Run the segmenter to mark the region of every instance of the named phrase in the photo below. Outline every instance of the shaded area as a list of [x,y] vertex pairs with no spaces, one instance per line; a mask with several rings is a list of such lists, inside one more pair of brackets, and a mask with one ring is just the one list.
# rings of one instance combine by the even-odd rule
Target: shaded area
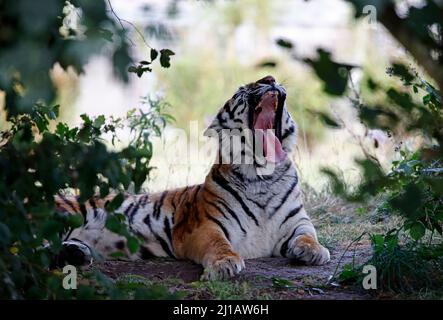
[[[118,280],[130,275],[144,277],[149,284],[156,283],[166,285],[170,291],[181,291],[186,293],[185,299],[215,299],[219,298],[244,299],[370,299],[374,297],[363,289],[326,284],[329,277],[333,274],[342,255],[345,250],[336,250],[331,253],[331,260],[326,266],[309,266],[297,264],[285,258],[265,258],[246,260],[246,269],[240,274],[228,281],[219,282],[198,282],[199,278],[202,272],[202,267],[189,261],[181,261],[159,258],[143,261],[130,262],[124,261],[108,261],[99,263],[95,265],[101,271],[112,278]],[[346,252],[340,264],[339,271],[344,264],[352,262],[353,258],[358,262],[362,262],[370,256],[370,246],[361,246],[356,249]]]

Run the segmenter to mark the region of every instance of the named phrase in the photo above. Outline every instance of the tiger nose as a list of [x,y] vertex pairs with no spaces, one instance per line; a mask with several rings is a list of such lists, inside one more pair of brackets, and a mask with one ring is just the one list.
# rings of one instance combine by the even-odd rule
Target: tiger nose
[[276,81],[274,77],[270,75],[267,76],[257,81],[256,82],[256,83],[265,84],[269,84],[271,85],[275,83]]

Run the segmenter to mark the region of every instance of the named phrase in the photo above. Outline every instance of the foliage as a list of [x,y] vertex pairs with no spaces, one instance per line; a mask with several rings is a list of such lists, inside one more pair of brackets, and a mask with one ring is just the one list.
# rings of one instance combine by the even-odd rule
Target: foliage
[[[399,148],[400,159],[393,161],[391,171],[387,174],[376,158],[365,152],[365,158],[356,159],[356,163],[361,169],[361,183],[351,190],[332,168],[323,168],[323,173],[330,178],[332,190],[350,201],[366,201],[371,197],[382,194],[387,198],[380,206],[380,210],[401,215],[404,223],[384,235],[370,235],[375,253],[367,263],[375,265],[378,271],[378,280],[383,289],[406,291],[420,287],[430,287],[434,275],[431,270],[440,270],[442,253],[442,243],[434,244],[432,240],[433,233],[443,234],[443,169],[441,163],[443,156],[443,113],[441,92],[428,81],[424,80],[415,70],[395,61],[387,71],[389,76],[401,79],[403,87],[387,86],[376,81],[369,76],[364,84],[372,95],[383,98],[371,101],[362,101],[359,95],[351,99],[353,107],[357,110],[359,119],[368,129],[381,129],[390,136],[394,135],[398,139],[413,135],[421,138],[421,142],[411,149]],[[396,13],[394,1],[373,1],[349,0],[355,8],[356,18],[369,12],[363,8],[370,4],[377,10],[377,18],[391,33],[417,60],[442,90],[443,85],[442,46],[442,11],[434,1],[425,1],[421,7],[410,6],[406,15],[401,18]],[[348,71],[355,67],[334,62],[329,53],[319,49],[317,58],[305,60],[324,83],[324,91],[333,96],[340,96],[349,93],[348,78]],[[361,274],[361,266],[346,266],[341,275],[341,281],[359,278]],[[321,112],[320,116],[326,124],[333,128],[340,128],[339,124],[327,114]],[[399,231],[406,231],[410,238],[404,243],[399,241]],[[427,243],[422,242],[428,230],[432,239]],[[285,49],[292,48],[290,44],[279,44]],[[440,283],[442,277],[436,277],[435,282]]]
[[[114,74],[124,81],[128,81],[128,65],[131,72],[136,72],[140,77],[143,72],[153,69],[143,69],[141,73],[130,66],[134,64],[130,49],[132,42],[129,37],[129,32],[123,26],[121,19],[116,16],[110,1],[100,0],[93,1],[83,0],[75,0],[65,3],[59,0],[46,0],[40,1],[38,7],[33,0],[0,0],[0,90],[6,92],[6,108],[8,118],[24,113],[30,113],[35,103],[39,101],[45,104],[49,104],[54,100],[56,93],[50,77],[49,70],[58,62],[63,68],[72,67],[79,73],[83,72],[83,67],[93,55],[104,53],[111,58],[114,68]],[[161,49],[160,63],[164,67],[170,67],[169,59],[174,53],[168,49]],[[150,62],[155,61],[157,50],[151,49]],[[114,17],[107,14],[107,5],[111,7]]]
[[361,284],[365,275],[362,271],[364,265],[373,265],[377,271],[377,289],[385,291],[390,291],[406,293],[411,293],[424,288],[441,289],[441,282],[443,279],[441,272],[443,266],[442,245],[426,245],[415,242],[402,245],[399,239],[400,229],[394,229],[385,234],[374,234],[370,236],[373,250],[373,256],[362,264],[357,264],[353,263],[344,265],[343,269],[338,278],[341,283]]
[[[92,118],[85,114],[81,116],[82,124],[77,127],[70,127],[64,123],[56,123],[60,107],[53,104],[56,93],[50,78],[50,71],[56,62],[64,68],[71,66],[78,72],[82,72],[84,66],[94,54],[105,53],[111,57],[116,75],[124,81],[128,80],[127,68],[132,62],[130,46],[132,42],[121,21],[114,12],[110,1],[98,0],[93,1],[79,0],[64,3],[58,0],[45,0],[37,6],[34,1],[26,0],[9,1],[0,0],[0,90],[5,92],[5,106],[9,129],[0,132],[0,298],[18,299],[31,298],[37,299],[74,298],[124,298],[128,296],[109,279],[97,271],[82,275],[89,280],[89,285],[81,284],[76,291],[64,290],[61,285],[62,272],[50,269],[53,256],[61,250],[62,236],[67,230],[80,226],[83,222],[81,215],[69,216],[57,213],[54,206],[54,195],[76,190],[80,201],[113,193],[118,194],[106,207],[111,213],[121,204],[124,192],[130,189],[138,193],[150,172],[149,162],[152,156],[151,137],[160,135],[166,123],[172,118],[164,112],[167,105],[159,100],[145,99],[145,108],[130,111],[125,118],[107,119],[103,116]],[[138,248],[138,239],[128,232],[121,216],[110,214],[105,226],[127,238],[129,250],[134,254]],[[131,132],[131,143],[118,151],[110,151],[106,146],[104,136],[111,135],[113,145],[121,128]],[[169,58],[174,52],[163,48],[160,52],[160,62],[163,67],[170,67]],[[157,50],[151,49],[151,62],[157,58]],[[155,291],[142,293],[138,295],[155,297]]]
[[[404,86],[412,89],[411,92],[404,90],[400,92],[392,88],[385,88],[373,82],[371,86],[373,91],[383,91],[386,95],[385,105],[374,107],[358,101],[355,106],[366,111],[359,113],[360,120],[369,127],[387,130],[391,133],[414,134],[420,136],[424,141],[413,150],[399,149],[400,158],[392,162],[392,169],[386,174],[375,158],[357,159],[357,163],[362,169],[362,182],[353,190],[348,190],[344,183],[333,170],[325,167],[324,171],[331,179],[332,186],[335,192],[352,201],[363,201],[378,194],[384,194],[385,200],[380,204],[379,209],[390,214],[397,214],[403,217],[403,224],[383,235],[370,235],[373,248],[373,255],[370,260],[359,266],[346,266],[340,276],[341,281],[353,280],[361,283],[361,270],[363,265],[370,264],[376,266],[379,285],[381,289],[406,292],[423,288],[438,287],[442,279],[440,270],[443,254],[441,243],[433,244],[432,239],[434,232],[442,236],[443,212],[443,183],[441,163],[442,155],[442,144],[441,125],[443,118],[440,94],[430,83],[420,78],[417,73],[400,64],[395,64],[387,71],[390,75],[401,78]],[[405,230],[411,238],[404,243],[399,242],[399,232]],[[427,231],[431,232],[431,240],[427,244],[422,241]],[[421,91],[421,101],[411,95],[419,95]],[[378,110],[375,112],[367,112],[367,110]],[[390,119],[382,118],[388,114]]]
[[[406,1],[384,0],[380,1],[366,0],[347,0],[355,8],[355,17],[360,18],[367,14],[376,13],[375,17],[391,34],[409,52],[434,80],[441,89],[443,86],[443,48],[442,44],[443,18],[443,12],[441,9],[441,4],[434,0],[425,0],[417,4],[411,4]],[[400,15],[399,5],[403,7],[403,11]]]
[[[31,113],[11,118],[12,127],[1,134],[0,166],[0,251],[1,297],[20,298],[47,298],[59,296],[61,289],[55,286],[58,277],[48,269],[52,256],[61,249],[61,235],[69,228],[77,227],[82,224],[82,216],[63,216],[54,210],[54,195],[69,188],[79,190],[80,201],[84,201],[96,195],[105,196],[111,192],[124,192],[133,183],[135,192],[139,191],[150,170],[149,164],[152,154],[151,136],[160,134],[166,123],[166,117],[162,116],[165,105],[152,100],[148,110],[131,110],[126,119],[112,119],[107,121],[103,115],[91,120],[87,115],[82,115],[82,126],[71,128],[59,122],[54,130],[49,130],[49,123],[55,119],[58,113],[58,106],[50,107],[43,105],[36,105]],[[101,136],[109,132],[115,137],[118,128],[126,127],[132,132],[131,144],[119,151],[108,151]],[[130,251],[135,252],[138,247],[137,240],[129,233],[116,215],[111,215],[106,223],[108,228],[127,237]],[[119,206],[123,197],[115,197],[108,207],[111,211]]]
[[[154,49],[151,49],[150,54],[150,61],[144,60],[140,61],[137,66],[131,66],[128,68],[128,72],[131,72],[137,74],[138,78],[142,76],[144,72],[151,72],[152,70],[151,64],[155,61],[158,55],[158,51]],[[170,56],[175,55],[175,54],[172,50],[168,49],[161,49],[160,52],[160,62],[161,66],[165,68],[169,68],[170,66]]]
[[[443,219],[442,209],[443,181],[441,174],[442,141],[441,125],[443,118],[443,114],[440,104],[441,99],[439,93],[427,82],[401,65],[394,64],[393,68],[388,70],[389,74],[401,78],[405,86],[413,88],[413,93],[418,94],[422,89],[422,103],[416,102],[408,91],[400,92],[392,88],[384,88],[374,83],[373,88],[374,92],[380,90],[386,92],[387,100],[386,105],[375,107],[356,100],[354,105],[359,111],[360,120],[369,127],[382,129],[396,132],[398,128],[410,134],[420,135],[424,142],[414,151],[399,149],[400,159],[392,162],[392,167],[390,173],[386,174],[376,159],[369,157],[365,159],[358,159],[357,163],[362,169],[363,180],[356,190],[349,191],[333,170],[325,168],[323,172],[330,177],[334,191],[353,201],[361,201],[382,192],[388,195],[384,208],[401,215],[405,218],[405,229],[409,231],[412,237],[417,240],[423,237],[426,229],[442,234],[441,223]],[[382,117],[390,113],[388,121]]]

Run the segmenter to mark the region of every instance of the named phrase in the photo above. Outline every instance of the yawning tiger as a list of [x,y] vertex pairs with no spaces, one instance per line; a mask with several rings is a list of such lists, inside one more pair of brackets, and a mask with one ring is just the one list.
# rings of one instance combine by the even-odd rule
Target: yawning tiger
[[[84,225],[72,231],[63,243],[64,248],[58,257],[58,262],[80,265],[92,262],[92,249],[107,259],[116,250],[124,252],[130,259],[143,259],[153,256],[167,256],[179,259],[189,259],[204,266],[203,279],[220,279],[235,275],[245,268],[244,259],[274,256],[280,256],[297,259],[309,264],[321,265],[330,260],[330,252],[318,242],[315,229],[303,207],[299,181],[296,170],[288,155],[293,149],[296,139],[296,125],[285,106],[286,91],[271,75],[252,83],[240,87],[230,100],[226,102],[204,134],[218,137],[219,149],[217,161],[212,167],[203,184],[151,194],[128,195],[117,212],[125,214],[129,231],[143,239],[139,252],[131,255],[127,249],[125,238],[105,229],[106,215],[104,205],[111,197],[104,199],[92,199],[82,204],[74,197],[56,196],[57,210],[74,214],[84,214]],[[231,141],[237,136],[241,137],[238,149]]]

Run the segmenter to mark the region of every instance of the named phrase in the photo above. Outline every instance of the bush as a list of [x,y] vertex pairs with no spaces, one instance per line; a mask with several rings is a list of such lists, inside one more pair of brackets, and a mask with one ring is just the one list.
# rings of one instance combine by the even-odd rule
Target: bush
[[[382,194],[385,200],[380,204],[378,210],[390,214],[396,214],[402,217],[402,224],[383,235],[370,235],[374,255],[362,265],[346,265],[339,278],[342,281],[350,281],[361,283],[363,265],[371,264],[376,267],[379,287],[385,290],[408,292],[422,288],[440,287],[443,279],[441,271],[443,254],[443,244],[441,240],[443,219],[443,183],[442,152],[443,133],[440,128],[443,121],[443,113],[440,94],[431,84],[419,77],[417,73],[400,64],[395,64],[388,71],[389,75],[400,78],[405,88],[412,88],[412,94],[419,95],[424,92],[420,101],[406,90],[398,91],[392,88],[385,88],[369,79],[373,91],[385,93],[387,102],[380,106],[369,105],[357,99],[354,103],[359,112],[360,120],[369,128],[379,128],[402,137],[399,132],[421,136],[423,143],[411,150],[404,148],[399,151],[400,159],[393,161],[390,172],[385,173],[377,160],[369,156],[363,159],[357,159],[356,163],[362,168],[362,182],[353,190],[349,190],[333,169],[325,168],[324,172],[330,177],[334,191],[350,201],[365,201],[370,197]],[[401,241],[399,236],[404,230],[406,234]],[[433,239],[434,234],[440,234],[440,239]],[[426,234],[430,234],[427,241],[423,241]]]
[[[103,115],[93,119],[82,114],[82,125],[72,128],[64,123],[55,123],[60,108],[53,104],[57,94],[50,77],[50,71],[57,62],[63,68],[71,67],[79,74],[92,56],[106,52],[113,64],[115,75],[124,82],[129,81],[128,72],[141,76],[146,72],[151,72],[153,62],[157,59],[162,67],[170,67],[170,58],[174,53],[168,49],[157,50],[151,47],[148,59],[135,63],[129,49],[132,41],[113,9],[111,1],[99,0],[46,1],[44,6],[38,6],[31,0],[0,0],[0,91],[5,93],[6,128],[0,135],[0,298],[18,299],[29,298],[41,299],[103,297],[120,298],[129,296],[114,286],[113,282],[97,271],[83,275],[85,281],[90,281],[90,287],[82,284],[77,291],[65,291],[61,285],[61,272],[49,270],[53,255],[60,251],[62,243],[61,235],[70,229],[80,226],[83,222],[81,215],[65,216],[54,211],[54,195],[75,190],[79,193],[79,200],[84,201],[94,196],[105,196],[112,192],[118,193],[107,208],[110,213],[106,226],[126,237],[131,251],[135,252],[138,248],[138,239],[129,234],[120,217],[111,213],[121,204],[123,194],[129,187],[137,193],[151,170],[149,164],[152,154],[151,136],[160,134],[170,116],[164,113],[165,103],[147,98],[144,109],[133,110],[123,119],[106,119]],[[125,128],[131,132],[131,142],[120,151],[109,151],[105,144],[104,134],[111,134],[113,144],[117,136],[117,130]]]
[[[58,112],[58,106],[50,107],[43,105],[36,105],[30,114],[11,117],[11,129],[1,132],[0,153],[0,251],[0,298],[46,298],[67,297],[67,293],[62,291],[59,274],[48,269],[53,255],[60,251],[62,238],[59,236],[71,228],[79,227],[84,221],[81,215],[68,216],[57,213],[54,207],[54,195],[68,189],[74,189],[79,191],[80,202],[97,195],[104,197],[112,192],[123,193],[133,184],[135,192],[139,191],[150,170],[149,164],[152,154],[151,136],[160,134],[169,116],[163,113],[166,104],[149,99],[150,103],[145,106],[147,110],[131,110],[126,118],[107,120],[102,116],[92,119],[82,114],[83,124],[79,127],[70,128],[65,123],[58,123],[54,130],[49,130],[50,122],[56,119]],[[109,151],[103,141],[102,134],[111,133],[114,141],[117,128],[128,128],[132,134],[131,143],[120,151]],[[113,230],[131,239],[133,253],[139,248],[136,239],[128,233],[121,221],[111,216],[107,225],[113,226]],[[118,195],[110,204],[108,208],[111,212],[120,205],[123,197]]]

